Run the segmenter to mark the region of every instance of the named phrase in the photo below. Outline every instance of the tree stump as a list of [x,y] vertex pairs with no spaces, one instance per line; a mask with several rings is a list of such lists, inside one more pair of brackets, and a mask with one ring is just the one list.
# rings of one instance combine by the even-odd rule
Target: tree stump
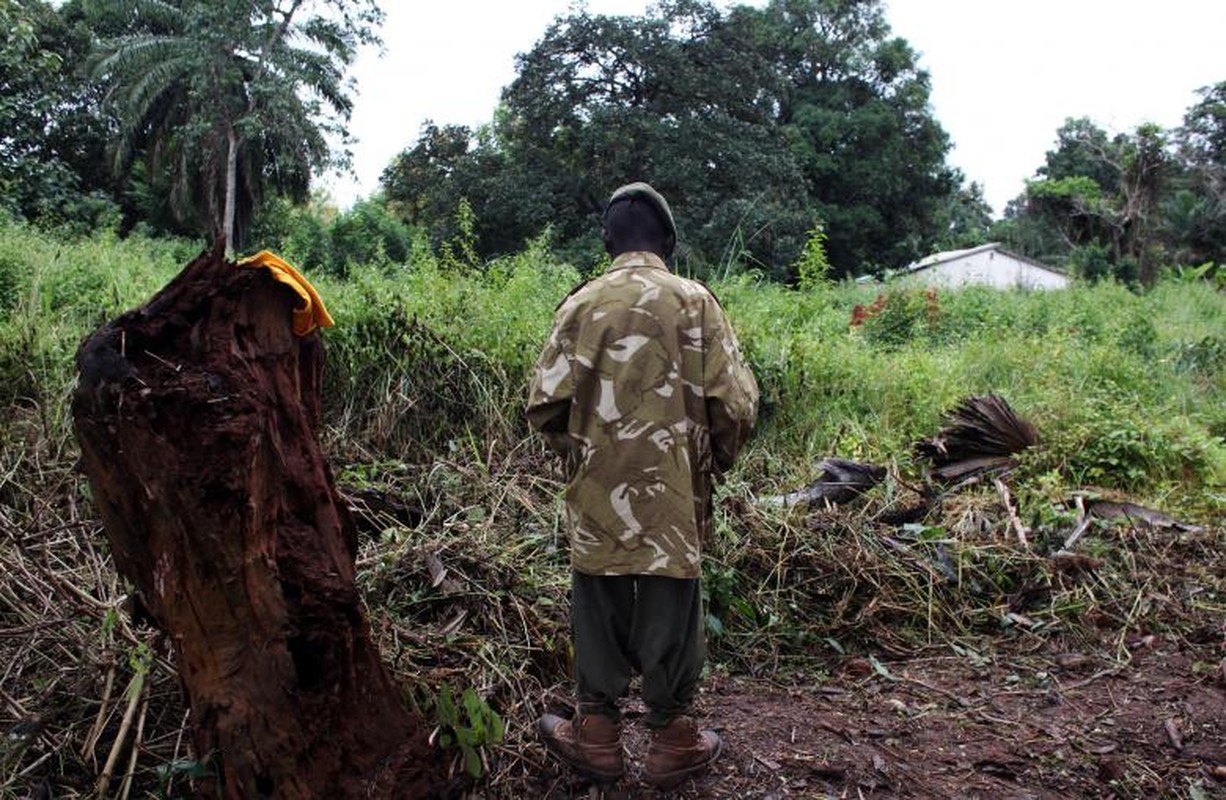
[[318,331],[301,338],[291,332],[291,311],[299,299],[263,269],[235,267],[216,249],[197,258],[147,304],[103,326],[85,341],[76,355],[80,377],[71,408],[84,466],[117,563],[158,625],[170,638],[190,711],[196,754],[217,764],[221,794],[228,798],[419,797],[437,794],[442,762],[379,659],[355,584],[356,532],[323,457],[316,433],[321,420],[320,385],[324,358]]

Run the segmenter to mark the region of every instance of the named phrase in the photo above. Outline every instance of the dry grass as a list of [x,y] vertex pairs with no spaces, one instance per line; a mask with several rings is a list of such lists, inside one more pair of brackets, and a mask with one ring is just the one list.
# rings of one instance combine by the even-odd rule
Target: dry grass
[[110,561],[101,525],[90,515],[84,479],[73,471],[71,454],[64,439],[50,438],[38,415],[26,410],[7,427],[7,446],[0,450],[0,568],[6,576],[0,584],[0,712],[0,796],[117,797],[142,796],[159,782],[152,772],[187,756],[183,710],[176,675],[156,632],[133,623],[125,608],[125,587]]

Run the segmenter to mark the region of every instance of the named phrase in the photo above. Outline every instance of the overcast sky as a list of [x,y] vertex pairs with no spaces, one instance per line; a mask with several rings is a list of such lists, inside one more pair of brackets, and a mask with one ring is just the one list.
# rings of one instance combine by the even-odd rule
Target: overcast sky
[[[985,188],[985,197],[999,215],[1042,161],[1065,117],[1087,116],[1111,132],[1130,131],[1147,120],[1169,129],[1180,124],[1199,87],[1226,80],[1226,0],[916,0],[888,0],[885,13],[895,35],[905,38],[920,55],[920,65],[931,74],[933,112],[955,143],[949,161]],[[326,181],[336,201],[345,206],[377,189],[379,176],[392,157],[416,140],[423,121],[476,125],[490,121],[502,87],[514,78],[514,56],[531,48],[554,17],[568,10],[569,0],[383,0],[387,16],[383,32],[385,51],[381,58],[372,52],[362,55],[353,70],[359,93],[349,128],[359,141],[354,151],[354,175]],[[641,0],[588,0],[592,13],[643,14],[649,4]]]

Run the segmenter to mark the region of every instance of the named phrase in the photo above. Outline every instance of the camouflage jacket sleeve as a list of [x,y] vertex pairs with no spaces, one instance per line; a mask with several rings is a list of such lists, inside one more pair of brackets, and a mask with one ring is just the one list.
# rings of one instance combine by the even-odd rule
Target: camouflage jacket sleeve
[[530,426],[540,433],[552,450],[564,457],[571,455],[573,443],[567,429],[574,389],[573,370],[573,346],[568,339],[567,307],[564,303],[555,315],[553,328],[532,372],[525,411]]
[[758,386],[752,372],[744,360],[735,334],[718,302],[713,300],[712,309],[706,316],[704,376],[706,391],[706,404],[715,472],[721,473],[730,469],[752,430],[756,418],[759,396]]

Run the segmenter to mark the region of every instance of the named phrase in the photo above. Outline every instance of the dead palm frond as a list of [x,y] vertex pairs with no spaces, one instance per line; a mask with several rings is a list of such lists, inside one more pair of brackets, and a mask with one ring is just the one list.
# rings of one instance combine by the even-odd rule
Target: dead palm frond
[[1015,454],[1038,444],[1038,433],[1033,424],[1016,413],[1002,397],[993,394],[965,398],[946,418],[948,424],[932,438],[920,441],[915,448],[918,455],[933,464],[931,474],[939,480],[959,481],[979,474],[1012,470],[1017,464]]

